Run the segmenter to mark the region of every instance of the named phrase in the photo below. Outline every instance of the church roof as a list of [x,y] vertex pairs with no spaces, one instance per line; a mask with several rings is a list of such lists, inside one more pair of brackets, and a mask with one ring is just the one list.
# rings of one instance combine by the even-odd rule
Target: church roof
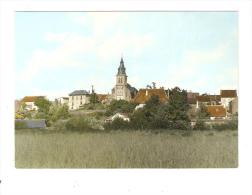
[[126,75],[126,67],[125,69],[123,58],[121,58],[120,65],[119,66],[117,75],[122,75],[122,74]]
[[237,91],[235,90],[222,90],[221,89],[220,94],[222,98],[226,98],[237,97]]

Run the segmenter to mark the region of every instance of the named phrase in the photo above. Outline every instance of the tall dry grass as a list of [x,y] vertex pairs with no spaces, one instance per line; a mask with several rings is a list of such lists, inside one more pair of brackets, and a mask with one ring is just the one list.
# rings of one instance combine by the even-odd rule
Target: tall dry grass
[[182,131],[172,131],[160,133],[138,132],[140,131],[124,132],[96,133],[51,133],[20,131],[16,131],[16,158],[15,160],[17,168],[204,168],[209,167],[213,168],[234,167],[238,167],[238,146],[237,131],[226,131],[218,132],[214,131],[186,133]]

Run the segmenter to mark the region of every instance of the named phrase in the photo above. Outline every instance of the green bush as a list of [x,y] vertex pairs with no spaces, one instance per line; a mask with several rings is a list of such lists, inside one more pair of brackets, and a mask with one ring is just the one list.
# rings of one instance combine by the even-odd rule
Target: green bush
[[193,130],[208,130],[211,128],[207,125],[206,125],[204,121],[200,120],[198,120],[193,128]]
[[104,125],[104,129],[107,130],[119,130],[130,129],[130,123],[128,121],[124,121],[124,120],[120,118],[118,118],[114,119],[112,122],[108,123],[105,123]]
[[220,131],[225,130],[237,130],[238,128],[238,121],[236,120],[232,121],[226,123],[220,124],[216,124],[212,125],[212,129]]
[[81,116],[74,116],[68,120],[65,125],[66,129],[66,130],[73,131],[80,131],[78,132],[90,131],[94,130],[94,127],[93,129],[89,121],[85,118]]
[[26,129],[27,127],[27,126],[25,122],[26,121],[15,121],[15,129]]

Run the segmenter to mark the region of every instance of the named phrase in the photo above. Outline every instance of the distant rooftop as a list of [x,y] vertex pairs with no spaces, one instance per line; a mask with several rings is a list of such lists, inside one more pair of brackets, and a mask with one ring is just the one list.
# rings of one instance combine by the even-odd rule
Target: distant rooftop
[[222,90],[221,89],[220,94],[222,98],[226,98],[237,97],[237,91],[235,90]]
[[84,90],[77,90],[73,91],[73,92],[68,95],[70,96],[83,95],[89,95],[90,93],[88,91]]

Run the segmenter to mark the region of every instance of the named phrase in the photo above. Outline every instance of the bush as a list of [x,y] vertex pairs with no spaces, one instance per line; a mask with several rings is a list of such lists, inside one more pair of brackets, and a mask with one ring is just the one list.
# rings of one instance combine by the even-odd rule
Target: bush
[[26,125],[25,121],[15,121],[15,129],[26,129],[27,127],[27,123]]
[[198,120],[193,128],[193,130],[209,130],[210,128],[210,127],[206,125],[204,121],[200,120]]
[[212,127],[212,129],[220,131],[225,130],[237,130],[238,128],[238,121],[234,120],[236,121],[231,121],[226,123],[220,124],[214,124]]
[[75,131],[83,132],[84,131],[90,131],[94,130],[94,127],[93,129],[89,121],[90,120],[88,120],[83,117],[79,116],[75,116],[71,118],[66,122],[65,128],[66,126],[66,130]]
[[114,119],[111,123],[105,123],[104,126],[105,130],[119,130],[130,129],[130,122],[126,121],[124,121],[124,120],[120,118],[118,118]]

